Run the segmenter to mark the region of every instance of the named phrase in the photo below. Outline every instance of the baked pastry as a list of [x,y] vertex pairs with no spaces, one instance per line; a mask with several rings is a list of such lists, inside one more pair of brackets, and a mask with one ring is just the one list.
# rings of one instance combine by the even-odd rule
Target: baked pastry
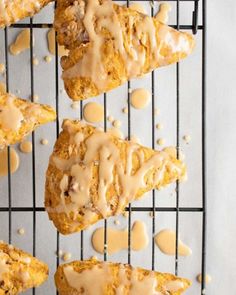
[[38,12],[46,5],[53,0],[13,0],[15,1],[9,0],[0,0],[0,28],[2,28],[6,26],[8,26],[22,19],[27,17],[32,16]]
[[62,128],[64,128],[55,144],[53,153],[50,158],[49,164],[46,175],[45,196],[45,206],[50,218],[59,231],[63,234],[68,234],[82,230],[95,223],[100,219],[115,215],[122,213],[129,202],[139,198],[146,192],[155,188],[159,189],[177,180],[183,180],[186,176],[186,167],[180,160],[176,158],[176,150],[173,148],[167,148],[160,152],[142,146],[131,142],[120,139],[110,133],[106,133],[92,126],[79,121],[64,120]]
[[56,116],[56,112],[53,108],[49,106],[30,102],[19,98],[9,93],[0,94],[0,149],[2,149],[8,145],[14,144],[20,141],[27,135],[38,127],[38,126],[55,120]]
[[63,70],[62,77],[64,81],[66,91],[73,100],[81,100],[86,98],[95,96],[112,89],[127,81],[128,79],[140,76],[156,68],[174,63],[187,56],[192,52],[194,45],[194,41],[192,35],[184,32],[179,32],[151,17],[124,6],[120,6],[109,0],[58,0],[54,24],[55,30],[57,31],[59,44],[64,46],[70,50],[69,55],[62,57],[61,62]]
[[48,275],[48,266],[31,255],[1,241],[0,244],[0,295],[7,294],[12,294],[10,295],[18,294],[30,288],[37,287],[43,283],[47,279]]
[[161,273],[140,268],[134,268],[127,264],[123,264],[107,262],[102,262],[95,260],[89,260],[85,261],[76,261],[59,266],[55,275],[55,283],[60,295],[78,295],[82,294],[89,295],[95,294],[98,295],[110,295],[114,294],[127,295],[142,295],[146,294],[151,295],[178,295],[183,293],[191,284],[189,280],[174,276],[174,275],[166,273]]

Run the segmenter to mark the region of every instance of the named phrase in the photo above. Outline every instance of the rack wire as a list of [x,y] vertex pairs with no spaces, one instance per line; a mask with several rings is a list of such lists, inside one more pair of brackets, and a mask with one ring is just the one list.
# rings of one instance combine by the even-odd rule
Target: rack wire
[[[201,144],[202,158],[202,189],[202,205],[199,207],[179,207],[180,194],[178,181],[176,184],[176,203],[174,207],[156,207],[156,193],[154,189],[152,192],[152,206],[142,207],[133,207],[130,205],[125,209],[128,213],[128,253],[127,262],[132,264],[131,247],[131,212],[148,212],[152,211],[153,215],[152,224],[152,269],[155,270],[155,244],[154,240],[156,212],[174,212],[176,216],[175,218],[176,238],[175,267],[175,274],[178,275],[178,267],[179,263],[178,250],[179,224],[179,212],[201,213],[202,223],[202,231],[201,268],[202,277],[205,278],[206,270],[206,212],[207,214],[206,201],[207,194],[206,179],[207,174],[206,165],[206,73],[206,0],[165,0],[166,2],[170,1],[176,3],[176,25],[171,26],[178,29],[190,30],[195,34],[202,30],[202,57],[201,61],[202,65],[201,82],[201,100],[202,104],[201,117],[202,140]],[[8,207],[0,206],[0,212],[8,212],[8,235],[9,244],[12,240],[12,212],[33,212],[33,255],[36,255],[36,213],[46,211],[43,207],[36,206],[36,184],[35,180],[36,174],[35,160],[36,156],[35,149],[35,135],[33,131],[32,136],[32,144],[33,148],[32,155],[32,189],[33,207],[12,207],[12,176],[8,168]],[[32,17],[29,24],[18,23],[11,26],[15,28],[30,28],[30,76],[31,98],[33,102],[34,90],[34,74],[33,59],[34,55],[33,40],[33,29],[38,28],[52,27],[52,23],[33,23]],[[181,100],[179,85],[180,84],[179,77],[180,65],[176,64],[176,143],[177,151],[179,150],[180,130],[180,98]],[[56,42],[55,67],[55,101],[57,114],[56,127],[56,134],[59,135],[59,66],[58,47]],[[193,7],[192,24],[184,25],[181,24],[179,15],[180,7],[180,2],[188,2],[193,3]],[[152,148],[155,148],[155,118],[154,114],[155,110],[156,84],[155,71],[151,72],[152,94],[152,125],[151,129],[152,135]],[[9,90],[9,79],[8,36],[8,28],[5,28],[4,36],[5,40],[5,55],[6,77],[6,89]],[[129,90],[130,86],[130,82],[127,83],[128,118],[128,139],[130,139],[132,127],[131,122],[130,95]],[[107,96],[105,93],[103,97],[104,109],[104,130],[108,129],[106,121],[107,115]],[[107,219],[104,222],[105,231],[104,242],[104,260],[108,260],[108,255],[106,246],[107,238]],[[80,257],[82,261],[84,258],[84,247],[83,230],[81,234]],[[199,2],[202,2],[202,24],[198,25],[199,6]],[[206,294],[205,281],[204,278],[201,283],[201,294]],[[83,119],[83,103],[81,100],[80,105],[80,119]],[[60,248],[60,235],[57,231],[57,252]],[[10,167],[10,149],[8,146],[8,167]],[[129,6],[129,0],[121,0]],[[150,14],[154,15],[154,10],[152,6]],[[57,265],[59,264],[59,256],[56,261]],[[151,2],[156,2],[159,0],[154,0]],[[33,294],[35,294],[35,290],[32,290]],[[146,2],[144,0],[135,0],[140,1]]]

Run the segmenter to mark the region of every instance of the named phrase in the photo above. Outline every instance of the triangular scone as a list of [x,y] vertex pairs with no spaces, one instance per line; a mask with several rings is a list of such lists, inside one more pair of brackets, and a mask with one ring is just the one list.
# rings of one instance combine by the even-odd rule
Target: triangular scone
[[[95,260],[88,260],[86,261],[76,261],[59,266],[55,275],[55,283],[60,295],[94,294],[99,295],[119,294],[126,295],[142,295],[146,294],[151,295],[180,295],[192,284],[189,280],[175,276],[171,274],[152,271],[140,268],[134,268],[128,264],[124,264],[107,262],[102,262]],[[84,293],[80,291],[84,289]]]
[[8,145],[14,144],[20,141],[27,135],[38,127],[38,126],[55,120],[56,116],[56,112],[53,108],[49,106],[30,102],[19,98],[11,94],[5,93],[7,94],[0,94],[0,150]]
[[0,0],[0,28],[11,25],[12,24],[26,17],[32,16],[38,12],[46,5],[53,0],[4,0]]
[[30,288],[37,287],[47,280],[48,276],[48,266],[31,255],[25,252],[10,245],[0,242],[0,295],[7,294],[12,294],[10,295],[18,294]]
[[50,158],[49,164],[46,176],[45,199],[45,206],[50,218],[61,233],[67,234],[82,230],[95,223],[100,219],[115,215],[122,213],[125,207],[132,201],[139,198],[146,192],[154,188],[160,189],[174,181],[186,179],[186,167],[181,161],[176,158],[176,152],[174,148],[167,148],[160,152],[142,146],[131,142],[122,140],[108,133],[103,132],[91,126],[79,121],[64,120],[63,125],[63,130],[55,144],[53,153]]
[[74,0],[70,1],[58,0],[54,24],[54,26],[58,34],[58,40],[60,44],[70,49],[69,56],[62,57],[61,63],[63,70],[63,78],[68,95],[75,100],[80,100],[98,95],[114,88],[120,85],[131,78],[138,77],[156,68],[176,62],[190,54],[192,52],[194,45],[193,37],[189,34],[184,32],[180,32],[160,22],[156,19],[133,10],[116,4],[110,0]]

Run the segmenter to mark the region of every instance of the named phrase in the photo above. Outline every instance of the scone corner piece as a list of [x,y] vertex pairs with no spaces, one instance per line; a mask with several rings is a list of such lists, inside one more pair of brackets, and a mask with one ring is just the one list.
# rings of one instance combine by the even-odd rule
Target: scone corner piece
[[5,93],[0,95],[0,149],[2,149],[9,145],[11,145],[21,141],[30,133],[35,130],[38,126],[54,121],[56,118],[56,112],[51,106],[32,102],[19,98],[14,95],[9,93]]
[[131,202],[140,198],[147,192],[153,189],[161,189],[177,180],[181,181],[186,178],[186,167],[184,162],[177,158],[176,152],[176,148],[166,148],[161,151],[157,151],[119,138],[112,135],[83,122],[79,121],[64,120],[63,125],[63,129],[55,143],[53,152],[50,158],[48,168],[46,173],[45,194],[45,207],[50,219],[62,234],[69,234],[80,231],[87,228],[99,220],[123,213],[126,206]]
[[8,244],[1,241],[0,244],[0,264],[1,268],[0,277],[0,294],[18,294],[30,288],[37,287],[47,280],[49,271],[48,267],[45,263],[41,261],[29,254],[13,246]]
[[128,264],[107,262],[103,262],[96,260],[87,260],[83,261],[75,261],[65,264],[59,266],[54,276],[57,289],[60,295],[80,295],[82,289],[87,294],[94,294],[107,295],[111,294],[115,291],[119,294],[123,294],[125,295],[132,294],[136,295],[140,294],[170,295],[178,295],[183,294],[185,290],[189,288],[191,284],[190,280],[167,273],[162,273],[141,268],[135,268]]

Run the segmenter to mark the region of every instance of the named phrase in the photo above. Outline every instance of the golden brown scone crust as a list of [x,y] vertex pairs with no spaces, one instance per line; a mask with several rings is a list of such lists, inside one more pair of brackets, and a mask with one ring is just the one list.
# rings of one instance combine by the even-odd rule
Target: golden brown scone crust
[[11,25],[20,20],[27,17],[32,16],[38,12],[52,0],[17,0],[11,1],[13,0],[7,0],[3,1],[1,0],[0,2],[3,2],[2,6],[2,10],[0,14],[0,28]]
[[[88,260],[86,261],[76,261],[66,264],[59,266],[55,274],[55,283],[60,295],[86,295],[86,293],[80,292],[70,286],[67,281],[64,272],[64,268],[71,265],[76,272],[80,273],[84,270],[88,270],[97,265],[102,266],[104,262],[102,262],[95,260]],[[189,280],[182,278],[177,277],[171,274],[167,273],[152,272],[157,280],[158,284],[157,291],[164,295],[179,295],[183,293],[191,284]],[[106,264],[109,269],[111,273],[112,279],[111,283],[106,287],[107,291],[102,294],[105,295],[116,295],[116,290],[121,284],[119,276],[119,268],[124,266],[126,273],[127,279],[130,283],[130,277],[131,273],[134,268],[127,264],[113,263],[107,262]],[[165,284],[176,280],[182,282],[184,287],[176,292],[165,291]],[[151,271],[140,268],[137,268],[140,280],[151,274]],[[128,295],[130,286],[127,286],[123,295]],[[93,279],[96,280],[96,278]]]
[[[79,121],[75,121],[65,120],[63,124],[63,130],[60,134],[55,144],[53,153],[50,158],[46,175],[45,194],[45,207],[48,212],[50,218],[59,231],[63,234],[68,234],[82,230],[95,223],[103,217],[100,212],[96,209],[94,204],[98,198],[99,170],[99,165],[94,164],[92,168],[92,179],[90,188],[91,208],[76,207],[76,217],[72,211],[69,215],[64,212],[58,212],[54,209],[61,203],[61,195],[60,182],[65,174],[70,175],[70,171],[63,171],[57,168],[54,162],[54,157],[67,160],[75,157],[83,159],[86,152],[86,139],[98,131],[92,126],[85,124]],[[132,197],[131,201],[135,199],[139,199],[144,193],[155,188],[159,189],[177,180],[184,180],[186,177],[186,166],[182,161],[176,158],[176,154],[171,147],[160,152],[138,145],[138,150],[143,152],[145,162],[153,156],[159,154],[165,158],[161,165],[160,171],[164,171],[158,182],[153,183],[153,177],[158,168],[149,169],[145,176],[145,188],[140,185],[136,195]],[[118,208],[120,200],[120,196],[118,192],[114,176],[113,182],[110,186],[106,194],[106,200],[110,207],[111,211],[106,217],[121,213],[130,201],[124,197],[122,206]],[[123,167],[127,165],[127,152],[132,143],[128,141],[121,140],[111,135],[110,137],[112,141],[118,149]],[[74,144],[70,142],[71,135],[68,131],[68,124],[75,135],[78,132],[83,133],[84,139],[78,149]],[[140,167],[139,155],[135,152],[132,157],[132,167],[133,175],[137,172]],[[92,214],[88,222],[85,221],[84,214],[89,210]],[[66,199],[67,206],[72,203],[70,195]],[[99,161],[99,155],[97,151],[94,157],[94,161]],[[68,191],[72,183],[68,184]],[[114,168],[114,174],[116,175],[116,171]]]
[[14,103],[15,107],[19,108],[23,116],[23,121],[19,129],[15,130],[8,129],[4,129],[0,121],[0,149],[1,149],[9,145],[11,145],[21,141],[23,138],[33,131],[39,126],[46,123],[54,121],[56,117],[56,113],[54,109],[47,105],[32,103],[29,101],[27,101],[6,93],[7,94],[0,95],[0,110],[5,107],[10,95],[14,99]]
[[[58,0],[58,3],[55,16],[54,26],[58,34],[58,41],[60,45],[63,45],[70,50],[69,56],[61,58],[61,64],[64,71],[63,78],[66,90],[69,96],[74,100],[81,100],[98,95],[117,87],[122,84],[130,78],[127,72],[126,66],[126,62],[118,50],[114,50],[114,42],[110,32],[104,28],[102,34],[105,40],[101,48],[101,59],[107,76],[107,80],[104,86],[100,88],[95,84],[91,77],[84,77],[81,75],[69,77],[64,74],[68,69],[72,69],[74,65],[83,60],[83,57],[94,44],[89,42],[89,38],[82,21],[84,11],[87,1],[83,0],[76,1],[70,0]],[[141,37],[139,48],[146,52],[146,58],[140,73],[132,77],[136,77],[145,74],[158,67],[174,63],[185,57],[192,52],[194,45],[193,37],[187,33],[177,31],[153,18],[156,34],[156,40],[160,58],[155,57],[152,53],[151,44],[149,38],[144,44]],[[130,47],[130,39],[134,36],[138,26],[142,25],[142,23],[147,16],[131,9],[116,4],[112,4],[122,28],[123,40],[125,50]],[[180,37],[184,39],[186,44],[186,49],[174,51],[169,41],[163,40],[163,31],[168,31],[175,41]],[[79,5],[81,7],[79,18],[77,10],[73,9]],[[133,23],[129,24],[132,18]]]
[[43,283],[47,279],[48,275],[48,266],[31,255],[19,249],[5,243],[1,242],[0,245],[0,257],[1,263],[6,263],[7,268],[7,272],[3,272],[0,276],[0,295],[7,294],[12,294],[10,295],[18,294],[30,288],[37,287]]

